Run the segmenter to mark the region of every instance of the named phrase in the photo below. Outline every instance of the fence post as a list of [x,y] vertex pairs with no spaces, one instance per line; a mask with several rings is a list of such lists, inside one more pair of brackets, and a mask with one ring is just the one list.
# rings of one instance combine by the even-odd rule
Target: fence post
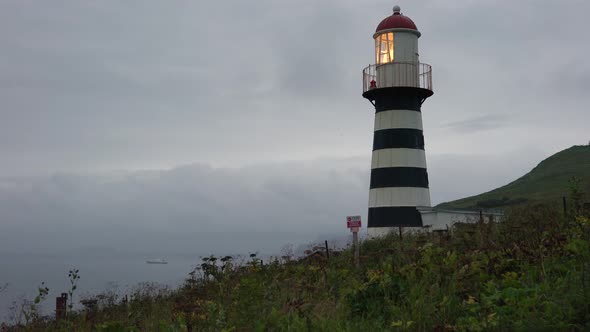
[[56,297],[56,307],[55,311],[56,317],[56,321],[58,321],[66,318],[67,312],[66,310],[67,306],[68,294],[66,293],[62,293],[60,297]]
[[358,232],[353,232],[353,237],[354,255],[354,263],[357,268],[359,266],[360,254],[360,250],[358,240]]
[[328,242],[326,239],[325,241],[326,257],[328,261],[330,257],[329,258],[329,253]]

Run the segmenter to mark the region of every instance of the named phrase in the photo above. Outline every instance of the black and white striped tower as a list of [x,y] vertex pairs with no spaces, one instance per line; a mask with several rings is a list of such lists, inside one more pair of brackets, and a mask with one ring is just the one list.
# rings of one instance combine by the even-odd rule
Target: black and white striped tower
[[378,26],[374,35],[375,45],[375,64],[369,66],[363,70],[363,97],[369,100],[375,108],[375,121],[369,197],[368,230],[370,236],[380,236],[400,227],[422,227],[422,219],[417,207],[430,207],[430,197],[425,155],[421,110],[422,103],[433,94],[432,85],[431,66],[419,62],[418,39],[421,35],[413,21],[402,14],[399,6],[394,6],[392,15],[384,19]]

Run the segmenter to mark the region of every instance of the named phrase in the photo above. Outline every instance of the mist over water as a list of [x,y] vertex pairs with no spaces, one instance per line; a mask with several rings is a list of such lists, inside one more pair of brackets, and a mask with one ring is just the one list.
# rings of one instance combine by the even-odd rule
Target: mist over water
[[141,282],[155,282],[173,287],[179,285],[199,260],[198,257],[173,256],[167,258],[169,264],[163,265],[145,264],[145,256],[133,254],[103,255],[99,253],[92,255],[77,254],[55,255],[38,253],[40,254],[24,254],[8,257],[4,255],[0,255],[0,280],[6,280],[8,287],[0,296],[0,321],[8,321],[12,303],[24,299],[32,300],[36,295],[36,287],[45,281],[45,286],[50,289],[47,299],[41,306],[43,315],[53,315],[55,307],[55,297],[69,290],[68,270],[73,269],[79,269],[80,278],[74,298],[76,302],[85,294],[91,294],[114,288],[121,293],[127,293]]
[[[50,289],[46,300],[40,305],[43,315],[54,315],[56,297],[69,290],[71,286],[68,277],[68,270],[78,269],[80,277],[74,299],[76,307],[80,307],[79,300],[87,296],[107,291],[114,291],[121,296],[129,294],[143,283],[156,283],[160,286],[174,288],[182,284],[190,272],[202,263],[201,258],[210,255],[222,256],[231,255],[237,264],[248,261],[250,252],[265,260],[282,255],[286,250],[300,256],[303,250],[313,245],[321,243],[320,238],[329,239],[331,247],[346,246],[348,236],[335,237],[335,235],[291,234],[291,239],[299,240],[299,244],[288,244],[286,234],[279,233],[266,235],[276,238],[265,241],[250,233],[232,234],[234,235],[204,234],[210,238],[218,241],[218,251],[202,249],[201,245],[194,245],[201,251],[172,252],[167,249],[158,250],[158,246],[153,246],[151,250],[142,253],[136,250],[123,251],[110,248],[86,247],[66,252],[31,250],[27,252],[0,252],[0,281],[8,283],[8,287],[0,295],[0,322],[9,322],[14,303],[22,303],[24,299],[31,300],[36,296],[37,287],[43,282]],[[233,246],[243,246],[245,251],[238,253],[219,248],[225,243],[228,248],[233,247],[228,240],[231,236],[234,240]],[[146,264],[147,259],[164,258],[169,264]],[[264,250],[246,250],[259,247]],[[307,241],[315,236],[317,241]],[[245,237],[245,241],[238,240]],[[258,242],[258,246],[253,243]]]
[[[37,288],[43,281],[50,290],[47,299],[41,306],[44,315],[53,315],[55,307],[55,297],[70,289],[68,270],[78,269],[81,277],[74,300],[78,304],[81,295],[95,294],[110,289],[115,289],[120,295],[127,294],[141,283],[152,282],[174,288],[181,284],[192,270],[202,263],[201,258],[210,255],[231,255],[239,262],[247,259],[251,252],[266,260],[271,256],[280,256],[283,249],[289,247],[299,254],[311,239],[319,238],[317,234],[277,233],[229,233],[224,234],[216,233],[195,234],[185,241],[177,241],[183,237],[177,236],[175,241],[163,234],[144,239],[134,239],[133,235],[127,234],[128,241],[133,241],[139,245],[135,247],[123,246],[119,249],[104,247],[80,247],[69,250],[43,249],[13,250],[0,252],[0,284],[8,283],[8,287],[0,294],[0,322],[9,320],[10,308],[14,301],[20,303],[23,299],[32,300],[36,295]],[[146,264],[147,259],[164,258],[169,264]],[[140,238],[146,233],[138,231],[135,236]],[[334,235],[319,236],[330,240]],[[191,242],[193,249],[189,249]]]

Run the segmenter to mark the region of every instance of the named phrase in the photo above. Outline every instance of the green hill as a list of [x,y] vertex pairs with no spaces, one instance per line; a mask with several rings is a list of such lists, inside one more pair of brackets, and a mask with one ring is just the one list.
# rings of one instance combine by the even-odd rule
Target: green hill
[[560,202],[562,196],[568,196],[569,180],[574,176],[582,180],[582,187],[586,192],[590,192],[590,145],[584,146],[575,146],[559,152],[544,160],[531,171],[518,179],[504,186],[482,194],[440,204],[438,207],[443,208],[465,209],[478,208],[503,208],[527,203],[546,202]]

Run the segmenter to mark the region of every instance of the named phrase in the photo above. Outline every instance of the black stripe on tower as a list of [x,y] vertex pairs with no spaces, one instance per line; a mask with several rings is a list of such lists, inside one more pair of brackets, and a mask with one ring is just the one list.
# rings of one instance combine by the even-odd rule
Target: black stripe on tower
[[370,189],[392,187],[415,187],[428,188],[428,175],[425,168],[409,167],[388,167],[386,168],[376,168],[371,170],[370,185]]
[[382,149],[397,148],[424,149],[424,140],[423,131],[418,129],[384,129],[375,131],[374,134],[373,151]]
[[422,218],[420,212],[414,207],[375,207],[373,208],[369,208],[368,215],[368,227],[422,227]]
[[398,87],[396,88],[384,88],[375,90],[372,95],[373,96],[376,113],[391,110],[411,110],[421,112],[421,105],[424,98],[424,93],[421,89]]

